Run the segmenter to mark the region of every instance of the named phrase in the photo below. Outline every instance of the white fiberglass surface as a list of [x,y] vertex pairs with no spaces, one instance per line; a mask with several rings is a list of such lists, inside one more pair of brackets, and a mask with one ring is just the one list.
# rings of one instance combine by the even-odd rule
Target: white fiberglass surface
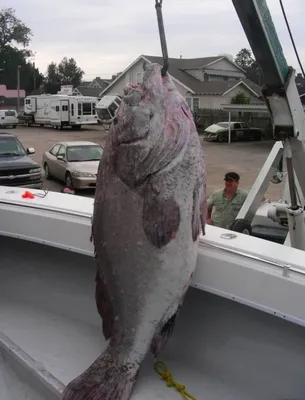
[[1,355],[0,352],[0,400],[44,400],[44,397],[38,393],[19,377]]
[[[172,338],[159,358],[167,364],[175,380],[186,386],[188,391],[198,400],[256,400],[303,399],[305,391],[305,341],[304,328],[253,309],[190,287],[188,292]],[[1,256],[0,273],[0,330],[65,385],[90,365],[106,346],[101,329],[101,322],[96,310],[94,298],[94,283],[95,267],[94,260],[90,257],[15,239],[0,237]],[[167,386],[154,371],[152,357],[148,355],[142,367],[132,400],[181,400],[180,394]]]

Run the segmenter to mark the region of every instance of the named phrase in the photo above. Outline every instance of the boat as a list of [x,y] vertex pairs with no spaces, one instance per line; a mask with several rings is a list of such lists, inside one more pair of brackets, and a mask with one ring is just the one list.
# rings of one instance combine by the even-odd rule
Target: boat
[[[235,231],[207,225],[205,235],[200,237],[196,270],[182,307],[171,339],[156,362],[149,353],[142,366],[131,400],[205,400],[272,400],[305,399],[305,262],[301,228],[304,221],[300,208],[294,209],[295,225],[291,205],[286,205],[290,239],[284,245]],[[88,367],[106,346],[102,331],[102,322],[96,309],[94,294],[95,263],[90,238],[94,199],[43,190],[32,190],[28,196],[24,188],[1,186],[0,192],[0,400],[59,400],[66,385]],[[234,4],[242,21],[254,18],[259,9],[258,2],[263,8],[266,16],[265,2],[256,0],[234,0]],[[289,188],[293,189],[289,167],[289,152],[287,159]],[[296,164],[295,169],[302,191],[304,186]],[[301,159],[293,141],[295,160]],[[291,204],[295,196],[291,190]],[[258,27],[254,35],[260,36]]]

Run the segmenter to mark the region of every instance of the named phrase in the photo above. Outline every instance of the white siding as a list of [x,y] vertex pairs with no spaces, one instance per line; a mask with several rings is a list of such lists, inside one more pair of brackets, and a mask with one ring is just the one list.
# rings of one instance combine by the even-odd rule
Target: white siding
[[109,94],[107,95],[116,94],[123,95],[123,91],[126,85],[129,84],[136,84],[137,82],[137,78],[139,78],[139,73],[143,73],[143,60],[139,60],[136,64],[116,81],[103,95]]
[[263,102],[258,99],[255,95],[244,86],[242,85],[237,86],[237,87],[230,91],[224,96],[222,96],[222,99],[225,101],[221,104],[231,104],[231,102],[232,98],[236,96],[239,92],[241,92],[245,93],[245,95],[250,97],[252,103],[262,103],[263,105]]
[[[137,84],[137,79],[138,79],[140,75],[139,74],[144,72],[143,69],[143,60],[139,60],[136,64],[132,65],[134,66],[123,75],[106,91],[105,91],[103,95],[112,95],[114,94],[123,95],[123,91],[125,86],[128,84]],[[183,96],[185,97],[188,92],[188,90],[177,82],[175,80],[174,82],[176,87]]]
[[239,92],[244,92],[246,96],[250,96],[251,100],[251,102],[258,104],[264,104],[264,102],[260,100],[254,95],[248,89],[241,85],[236,87],[236,88],[229,92],[224,96],[210,95],[200,96],[200,107],[202,108],[217,109],[221,109],[223,104],[231,104],[232,98],[236,96]]
[[238,72],[243,72],[238,68],[236,67],[227,60],[225,59],[223,59],[210,65],[207,68],[222,70]]
[[188,73],[188,74],[201,81],[203,81],[203,70],[201,69],[188,69],[184,71]]

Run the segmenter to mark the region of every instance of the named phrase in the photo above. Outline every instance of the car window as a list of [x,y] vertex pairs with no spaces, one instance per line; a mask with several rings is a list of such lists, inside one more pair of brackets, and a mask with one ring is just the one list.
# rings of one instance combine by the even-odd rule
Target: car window
[[16,116],[16,111],[5,111],[5,116]]
[[69,146],[67,149],[67,160],[70,162],[91,161],[99,161],[102,155],[103,151],[104,150],[100,147],[102,146],[94,145],[82,145],[84,146],[78,145],[80,146]]
[[59,150],[57,156],[63,156],[65,158],[66,153],[65,148],[63,145],[61,145]]
[[235,123],[234,125],[234,129],[240,129],[241,128],[241,124],[239,123]]
[[241,123],[242,128],[248,128],[248,124],[244,123]]
[[11,156],[24,155],[25,151],[19,140],[13,137],[3,137],[1,138],[0,139],[0,156],[2,155]]
[[51,154],[55,156],[56,156],[60,147],[59,143],[58,145],[55,145],[50,151]]

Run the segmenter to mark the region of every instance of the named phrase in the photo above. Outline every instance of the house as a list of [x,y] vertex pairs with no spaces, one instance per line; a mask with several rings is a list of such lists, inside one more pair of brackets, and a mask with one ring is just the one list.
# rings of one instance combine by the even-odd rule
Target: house
[[80,85],[73,89],[73,94],[76,95],[90,96],[97,97],[99,101],[101,97],[100,95],[103,90],[110,84],[111,80],[109,79],[102,79],[99,77],[94,78],[91,82],[82,82]]
[[[4,85],[0,84],[0,109],[13,109],[17,110],[18,106],[18,90],[16,89],[7,89],[6,85]],[[24,100],[26,96],[25,90],[21,89],[19,91],[19,103],[21,108],[23,108],[24,102]]]
[[[246,78],[244,71],[226,56],[214,56],[193,59],[173,58],[169,59],[169,72],[177,88],[186,99],[192,110],[195,111],[199,108],[216,109],[221,109],[223,105],[231,103],[232,99],[241,91],[250,98],[252,104],[262,104],[261,93],[260,87]],[[122,95],[125,84],[138,84],[142,82],[144,62],[163,64],[162,57],[151,56],[147,55],[141,55],[131,64],[104,89],[100,96],[111,94]]]

